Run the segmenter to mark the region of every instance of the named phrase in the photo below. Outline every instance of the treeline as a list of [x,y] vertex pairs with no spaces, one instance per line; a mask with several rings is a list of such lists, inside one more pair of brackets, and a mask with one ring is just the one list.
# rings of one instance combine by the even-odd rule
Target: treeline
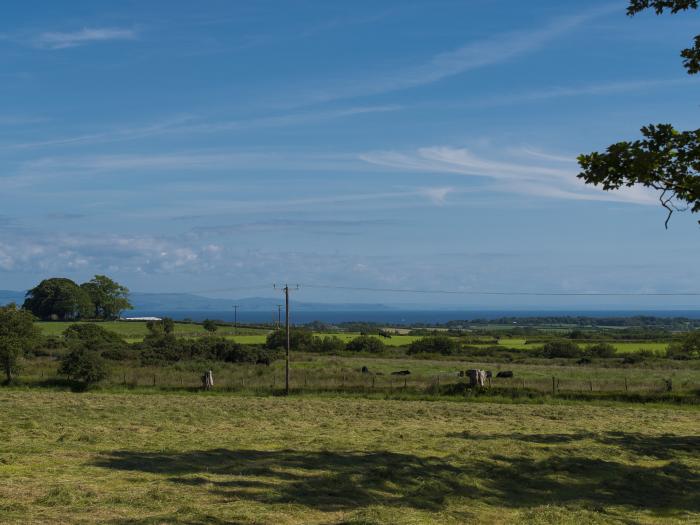
[[38,285],[27,292],[25,301],[22,307],[40,319],[45,320],[70,321],[82,319],[90,319],[109,320],[119,318],[122,311],[133,308],[128,298],[130,290],[104,275],[95,275],[91,280],[80,285],[67,278],[52,278],[41,281]]

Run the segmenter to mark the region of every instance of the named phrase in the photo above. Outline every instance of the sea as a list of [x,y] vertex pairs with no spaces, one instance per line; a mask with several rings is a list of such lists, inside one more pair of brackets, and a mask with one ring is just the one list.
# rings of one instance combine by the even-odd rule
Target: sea
[[[346,322],[365,322],[394,325],[414,325],[421,324],[430,325],[443,324],[451,321],[483,319],[490,320],[506,317],[551,317],[574,316],[597,317],[624,317],[643,316],[666,317],[682,317],[692,319],[700,319],[700,310],[481,310],[388,310],[373,311],[331,311],[291,310],[290,320],[293,324],[300,325],[318,321],[328,324],[338,324]],[[199,311],[179,310],[175,311],[155,310],[132,310],[124,313],[124,317],[170,317],[176,320],[202,321],[208,319],[232,322],[236,320],[234,311]],[[277,321],[277,312],[253,311],[238,310],[237,321],[243,324],[269,323]],[[281,319],[284,321],[284,311]]]

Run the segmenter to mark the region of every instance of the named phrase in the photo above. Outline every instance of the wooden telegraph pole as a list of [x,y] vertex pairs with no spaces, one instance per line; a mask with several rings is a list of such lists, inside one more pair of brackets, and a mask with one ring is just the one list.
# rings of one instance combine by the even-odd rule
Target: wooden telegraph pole
[[[286,342],[285,371],[285,395],[289,395],[290,387],[290,352],[291,348],[290,325],[289,321],[290,319],[290,309],[289,302],[290,288],[286,283],[283,289],[285,296],[285,320]],[[272,286],[276,288],[276,284]],[[298,290],[298,284],[296,288]]]
[[290,370],[289,366],[290,362],[290,350],[291,342],[290,337],[289,314],[289,288],[286,284],[284,289],[285,295],[285,318],[286,340],[286,351],[285,374],[285,395],[289,395],[289,390]]

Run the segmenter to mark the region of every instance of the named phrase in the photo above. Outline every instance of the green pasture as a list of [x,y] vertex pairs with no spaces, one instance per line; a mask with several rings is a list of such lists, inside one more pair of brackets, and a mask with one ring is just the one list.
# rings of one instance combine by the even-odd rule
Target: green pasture
[[[665,392],[667,381],[671,381],[674,394],[691,395],[700,390],[700,362],[665,361],[628,366],[598,360],[588,365],[578,365],[575,359],[565,360],[533,359],[522,362],[496,363],[484,360],[414,358],[399,354],[392,356],[355,355],[338,356],[291,352],[291,388],[303,392],[317,392],[324,391],[373,394],[404,392],[421,396],[430,394],[437,385],[445,386],[465,381],[458,372],[475,368],[493,371],[494,376],[500,371],[512,371],[513,379],[492,378],[494,393],[501,389],[525,390],[551,394],[553,377],[556,382],[557,392],[614,393],[657,395]],[[97,387],[104,390],[146,388],[150,391],[196,389],[201,386],[201,375],[205,369],[213,369],[217,390],[269,395],[280,389],[284,383],[284,360],[277,360],[270,366],[240,363],[186,361],[142,367],[138,362],[110,362],[108,378]],[[69,388],[64,377],[58,375],[59,362],[47,356],[24,361],[18,377],[19,382],[27,386],[46,386],[65,390]],[[391,373],[407,370],[410,375],[400,376]],[[361,373],[364,366],[369,373]]]
[[531,405],[304,397],[252,397],[197,394],[106,394],[0,390],[0,520],[4,523],[206,524],[463,524],[467,523],[580,524],[671,524],[700,522],[700,412],[693,408],[665,408],[645,406]]
[[[216,332],[217,335],[232,339],[242,344],[255,345],[264,344],[269,330],[242,327],[220,326]],[[98,323],[104,328],[117,333],[129,342],[137,342],[143,339],[148,332],[145,322],[137,322],[113,321]],[[619,353],[630,353],[645,350],[661,355],[666,350],[668,343],[664,342],[620,342],[612,341]],[[180,323],[175,323],[175,334],[179,337],[200,337],[208,334],[200,324]],[[498,346],[518,350],[527,350],[539,348],[542,343],[530,343],[524,338],[512,338],[504,337],[499,340]],[[66,328],[73,323],[61,322],[36,322],[43,334],[49,336],[61,336]],[[379,337],[388,347],[396,347],[407,346],[422,336],[412,335],[393,335],[389,338]],[[336,336],[346,342],[358,337],[360,333],[346,332],[336,333],[315,333],[319,336]],[[489,344],[476,344],[471,346],[482,347],[494,346]],[[587,342],[579,342],[582,347],[592,344]]]

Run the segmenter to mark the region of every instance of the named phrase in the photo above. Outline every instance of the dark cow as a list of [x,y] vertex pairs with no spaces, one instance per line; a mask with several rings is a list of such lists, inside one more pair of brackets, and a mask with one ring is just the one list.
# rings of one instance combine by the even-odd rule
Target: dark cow
[[267,366],[270,366],[271,362],[271,359],[268,357],[267,356],[263,357],[262,356],[257,358],[256,364],[261,365],[263,364]]
[[511,371],[501,371],[497,373],[496,377],[499,378],[513,378],[514,376],[513,372]]
[[488,370],[486,372],[486,378],[489,379],[493,377],[492,371]]
[[366,374],[370,373],[368,368],[367,366],[363,366],[361,369],[361,373]]
[[410,375],[411,372],[407,370],[404,370],[400,371],[396,371],[391,373],[391,375],[400,375],[404,376],[406,375]]

